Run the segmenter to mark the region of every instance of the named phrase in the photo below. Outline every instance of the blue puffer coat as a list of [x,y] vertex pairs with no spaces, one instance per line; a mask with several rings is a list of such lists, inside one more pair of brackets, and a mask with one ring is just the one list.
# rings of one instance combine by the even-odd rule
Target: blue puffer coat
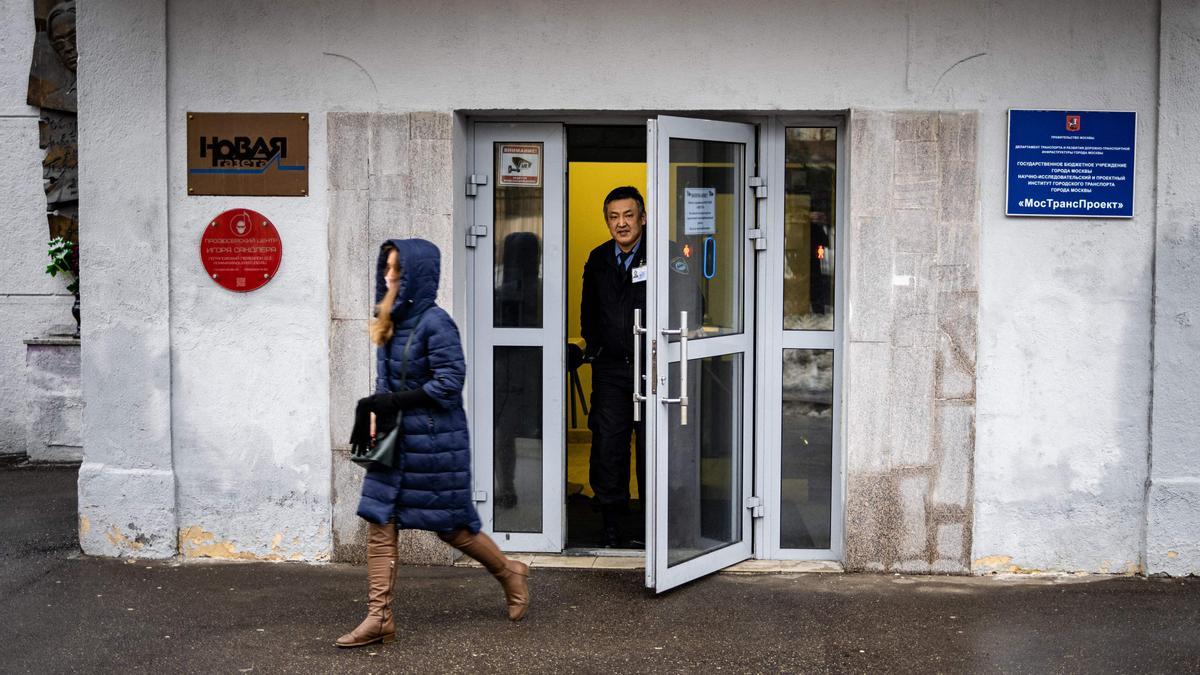
[[[402,419],[404,437],[397,469],[371,468],[365,476],[357,515],[375,524],[393,520],[403,528],[450,532],[465,528],[475,533],[482,527],[472,499],[471,461],[468,426],[462,399],[466,370],[459,332],[451,317],[435,304],[440,272],[440,256],[436,245],[421,239],[390,240],[381,248],[377,263],[376,303],[382,300],[386,292],[385,277],[388,245],[396,248],[401,269],[400,288],[391,314],[395,327],[393,339],[377,349],[376,394],[422,387],[434,402],[431,407],[405,410]],[[407,386],[401,387],[403,352],[410,333],[413,337],[408,353]]]

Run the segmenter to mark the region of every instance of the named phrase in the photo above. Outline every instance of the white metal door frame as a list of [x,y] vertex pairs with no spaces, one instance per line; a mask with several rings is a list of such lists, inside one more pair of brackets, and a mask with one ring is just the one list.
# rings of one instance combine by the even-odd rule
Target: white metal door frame
[[[476,503],[484,527],[506,551],[558,552],[563,549],[563,516],[565,507],[563,395],[565,384],[563,317],[565,302],[564,247],[565,160],[564,126],[559,123],[473,123],[469,149],[468,181],[473,187],[473,220],[466,230],[475,247],[467,249],[471,265],[469,305],[471,340],[471,423]],[[542,349],[543,398],[542,403],[542,531],[537,533],[495,531],[493,351],[496,346],[536,346]],[[494,143],[543,143],[542,323],[540,328],[494,328],[494,189],[497,182],[494,167]]]
[[[755,332],[753,359],[744,363],[745,374],[753,381],[752,396],[745,401],[754,444],[746,446],[747,456],[753,459],[752,486],[744,494],[762,497],[764,518],[753,518],[744,532],[753,535],[753,556],[762,559],[840,560],[843,554],[845,530],[844,399],[843,367],[847,308],[845,293],[849,259],[846,209],[848,189],[848,125],[844,115],[772,115],[742,117],[758,124],[757,156],[747,155],[747,167],[752,174],[754,163],[769,187],[767,199],[753,199],[747,191],[746,207],[757,211],[745,226],[762,228],[768,243],[766,251],[749,257],[746,264],[754,264],[751,291],[759,301],[756,312],[746,313],[745,328]],[[782,330],[782,307],[785,141],[786,128],[798,126],[832,126],[838,129],[838,157],[836,215],[838,243],[835,249],[835,330],[822,333]],[[782,468],[782,352],[794,348],[835,349],[833,456],[833,519],[830,549],[780,549],[780,484]],[[474,251],[468,247],[466,342],[472,356],[468,393],[474,455],[474,477],[477,493],[490,498],[477,504],[486,529],[492,532],[492,347],[497,344],[542,345],[544,373],[562,378],[563,354],[550,355],[563,336],[519,334],[526,329],[492,329],[492,301],[491,238],[484,238]],[[565,211],[563,116],[532,117],[530,122],[491,121],[485,114],[467,124],[467,175],[491,174],[491,158],[477,156],[480,148],[498,140],[511,141],[546,139],[545,179],[559,177],[558,197],[551,198],[550,182],[545,196],[544,319],[541,331],[562,331],[565,296],[563,226]],[[506,551],[563,551],[564,522],[565,430],[561,415],[563,383],[545,386],[543,441],[543,534],[497,533],[497,540]],[[491,224],[493,181],[489,181],[468,204],[473,218],[467,225]],[[655,552],[648,542],[654,541],[653,479],[647,483],[647,583],[653,587]],[[650,181],[646,204],[656,222],[654,180]],[[655,315],[655,293],[652,279],[647,298],[648,315]],[[654,476],[654,452],[648,443],[647,473]],[[658,405],[647,405],[648,425],[655,423]],[[596,122],[611,120],[602,114],[570,121]],[[648,138],[655,138],[656,119],[648,121]],[[551,253],[551,237],[559,238],[557,253]],[[648,237],[648,254],[654,255],[654,242]],[[550,171],[556,157],[562,170]],[[558,312],[557,323],[551,323],[550,312]]]
[[[759,522],[756,557],[779,560],[842,560],[844,546],[845,524],[844,514],[845,476],[843,438],[843,373],[846,313],[847,226],[846,212],[848,176],[846,126],[844,116],[775,116],[764,126],[767,184],[774,186],[768,198],[766,223],[769,246],[761,262],[759,296],[763,301],[759,317],[759,378],[757,423],[760,427],[760,493],[766,506],[764,519]],[[834,331],[784,330],[783,319],[785,173],[785,134],[788,127],[835,127],[837,131],[837,167],[834,202],[836,233],[834,252]],[[827,549],[790,549],[780,547],[782,458],[782,356],[785,349],[825,349],[834,351],[832,470],[831,546]]]

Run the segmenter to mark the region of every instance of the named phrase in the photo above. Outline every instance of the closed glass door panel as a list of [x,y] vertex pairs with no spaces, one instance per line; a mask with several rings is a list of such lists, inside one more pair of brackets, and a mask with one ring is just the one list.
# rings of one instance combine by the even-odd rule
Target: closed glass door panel
[[845,151],[839,119],[814,117],[812,122],[780,120],[770,128],[772,156],[778,158],[768,175],[784,189],[773,194],[781,200],[770,208],[782,216],[783,247],[768,249],[766,284],[772,307],[761,319],[768,333],[762,337],[770,346],[759,368],[766,408],[764,436],[766,447],[761,478],[768,508],[764,516],[767,529],[764,553],[786,559],[840,559],[843,544],[842,463],[839,445],[841,346],[843,342],[844,286],[839,262],[842,209],[839,202],[845,178],[838,170]]
[[563,486],[561,453],[554,450],[563,442],[562,407],[565,373],[563,362],[563,274],[556,267],[564,258],[564,150],[562,125],[549,123],[479,123],[473,124],[471,179],[467,196],[471,207],[467,243],[471,258],[471,290],[468,295],[472,352],[468,364],[474,498],[483,524],[504,551],[561,552]]
[[783,357],[781,497],[780,510],[780,547],[785,548],[808,549],[828,549],[831,545],[833,450],[834,367],[832,350],[785,349]]
[[543,150],[542,143],[494,143],[496,185],[494,191],[494,325],[498,327],[519,328],[537,328],[542,326],[543,222],[544,190],[538,174],[536,183],[511,182],[520,176],[513,175],[535,162],[540,167]]
[[542,416],[528,411],[539,411],[542,404],[542,348],[530,346],[506,347],[496,346],[494,350],[494,493],[495,497],[494,520],[496,530],[508,532],[540,532],[542,528],[542,473],[543,449]]
[[784,330],[834,330],[834,297],[836,230],[835,220],[837,136],[835,127],[788,127],[785,133],[785,170],[783,304]]

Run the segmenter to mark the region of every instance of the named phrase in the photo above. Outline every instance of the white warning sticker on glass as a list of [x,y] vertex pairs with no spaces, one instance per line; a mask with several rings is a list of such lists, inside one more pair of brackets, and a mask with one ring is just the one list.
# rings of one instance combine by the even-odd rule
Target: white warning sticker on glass
[[521,144],[511,143],[497,144],[497,185],[504,186],[538,187],[542,185],[541,175],[542,171],[542,145],[538,143]]
[[715,188],[708,187],[700,188],[684,188],[684,195],[685,235],[710,235],[716,233],[715,222],[716,193]]

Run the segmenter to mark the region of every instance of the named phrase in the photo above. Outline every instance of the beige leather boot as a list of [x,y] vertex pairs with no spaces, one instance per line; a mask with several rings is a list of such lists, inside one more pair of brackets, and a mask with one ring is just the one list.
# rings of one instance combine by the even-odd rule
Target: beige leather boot
[[464,529],[451,534],[438,534],[441,539],[483,565],[500,583],[505,593],[509,620],[520,621],[526,614],[530,599],[527,578],[530,570],[526,564],[508,559],[489,536],[482,532],[474,534]]
[[397,552],[398,535],[395,525],[390,523],[381,525],[371,523],[368,527],[367,562],[368,591],[367,616],[356,629],[338,638],[335,644],[339,647],[356,647],[380,642],[386,644],[395,640],[395,629],[391,608]]

